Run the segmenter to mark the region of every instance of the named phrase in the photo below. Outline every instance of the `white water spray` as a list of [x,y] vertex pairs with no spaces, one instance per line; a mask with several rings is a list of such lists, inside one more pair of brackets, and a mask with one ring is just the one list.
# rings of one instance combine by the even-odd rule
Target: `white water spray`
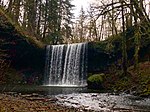
[[87,62],[87,43],[75,43],[77,44],[59,45],[48,45],[46,48],[46,56],[45,73],[45,83],[46,85],[55,86],[61,86],[65,85],[72,86],[81,86],[86,85],[86,72],[87,66],[86,68]]

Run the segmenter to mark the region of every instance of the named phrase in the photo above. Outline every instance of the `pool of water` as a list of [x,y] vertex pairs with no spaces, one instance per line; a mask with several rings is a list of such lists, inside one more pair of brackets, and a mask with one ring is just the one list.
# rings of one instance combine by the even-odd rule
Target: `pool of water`
[[78,94],[74,93],[73,94],[63,95],[64,94],[55,96],[58,100],[58,104],[60,104],[71,107],[81,108],[88,110],[112,112],[113,111],[120,112],[150,112],[150,98],[143,98],[126,94],[115,95],[108,93],[76,93]]
[[44,85],[40,86],[26,85],[0,85],[0,92],[13,92],[25,94],[37,93],[38,94],[50,96],[61,94],[65,94],[66,96],[66,94],[77,93],[87,92],[88,91],[86,87],[77,87],[79,86],[74,87],[70,86],[71,87],[63,86],[42,86]]
[[117,95],[108,93],[94,93],[90,91],[85,87],[69,87],[51,86],[40,86],[22,85],[23,86],[17,85],[0,85],[0,92],[12,92],[25,94],[29,94],[36,93],[43,96],[50,97],[54,97],[58,99],[56,103],[66,106],[78,108],[83,109],[83,110],[80,111],[84,111],[84,109],[89,110],[98,111],[104,111],[108,112],[113,110],[114,111],[118,112],[122,111],[129,112],[150,112],[150,98],[144,98],[131,95],[127,94],[121,94]]

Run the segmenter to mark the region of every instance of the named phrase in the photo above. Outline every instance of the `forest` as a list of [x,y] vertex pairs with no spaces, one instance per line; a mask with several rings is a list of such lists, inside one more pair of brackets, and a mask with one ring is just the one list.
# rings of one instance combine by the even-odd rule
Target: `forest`
[[124,93],[131,94],[143,97],[150,97],[150,0],[95,0],[91,1],[87,9],[81,7],[79,14],[75,16],[74,11],[76,6],[72,4],[72,0],[0,0],[0,85],[14,84],[17,85],[19,84],[24,85],[39,85],[43,84],[44,76],[45,59],[46,45],[64,45],[76,43],[88,43],[87,70],[87,85],[88,89],[97,90],[95,91],[101,92],[105,91],[109,92]]
[[73,11],[75,6],[71,4],[71,0],[43,0],[45,1],[39,0],[33,0],[29,1],[23,0],[1,0],[1,8],[5,9],[6,12],[13,21],[21,26],[27,34],[36,37],[36,39],[41,41],[45,43],[52,44],[67,43],[91,41],[99,41],[104,40],[112,35],[116,35],[120,33],[133,26],[137,25],[137,27],[143,26],[149,23],[149,1],[145,0],[144,1],[128,0],[124,0],[118,1],[120,0],[98,1],[92,2],[86,10],[81,7],[79,15],[75,18]]

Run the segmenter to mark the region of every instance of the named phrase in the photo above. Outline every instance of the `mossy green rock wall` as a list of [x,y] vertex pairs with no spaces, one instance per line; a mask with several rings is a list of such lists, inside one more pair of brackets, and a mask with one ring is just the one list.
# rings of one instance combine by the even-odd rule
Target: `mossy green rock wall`
[[[88,73],[100,73],[107,72],[109,68],[113,65],[114,65],[118,68],[116,69],[121,69],[122,49],[122,39],[121,34],[118,34],[118,35],[110,37],[107,39],[103,41],[95,42],[89,42],[88,47]],[[134,64],[134,55],[135,51],[134,36],[134,30],[135,29],[131,28],[127,30],[126,38],[127,40],[126,45],[127,43],[127,48],[128,62],[128,66],[130,66]],[[150,37],[147,36],[149,35],[143,35],[141,38],[140,44],[139,57],[139,61],[141,62],[145,61],[149,61],[150,59]]]

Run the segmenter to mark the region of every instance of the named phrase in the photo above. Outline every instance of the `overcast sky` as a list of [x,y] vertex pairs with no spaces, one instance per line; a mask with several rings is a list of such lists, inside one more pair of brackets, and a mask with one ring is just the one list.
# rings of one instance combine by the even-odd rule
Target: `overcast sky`
[[75,9],[74,11],[76,17],[79,13],[82,6],[83,6],[84,10],[86,10],[89,5],[89,4],[91,0],[73,0],[72,2],[73,6],[74,4],[75,6],[74,10]]

